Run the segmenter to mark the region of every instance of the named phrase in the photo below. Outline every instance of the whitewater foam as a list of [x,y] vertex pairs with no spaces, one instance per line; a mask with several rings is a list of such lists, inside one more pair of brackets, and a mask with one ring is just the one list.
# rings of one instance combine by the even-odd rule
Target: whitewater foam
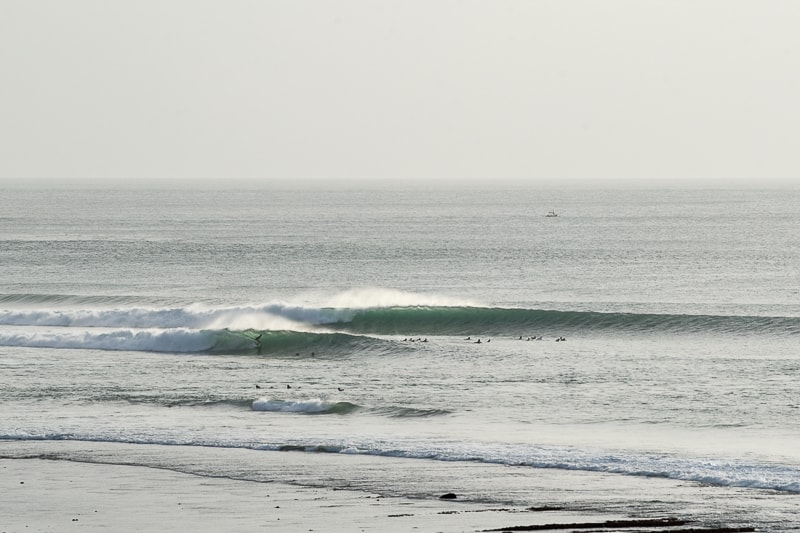
[[[524,467],[594,472],[639,477],[664,478],[720,486],[774,490],[789,493],[800,493],[800,466],[673,456],[663,454],[611,453],[600,450],[530,446],[514,447],[490,444],[422,441],[380,440],[341,441],[336,439],[294,439],[286,441],[256,442],[228,438],[213,440],[196,440],[186,436],[131,434],[92,434],[48,432],[44,433],[11,429],[0,435],[0,440],[17,441],[69,440],[91,442],[195,446],[270,451],[304,451],[454,462],[464,461]],[[282,401],[263,398],[253,402],[253,410],[287,413],[320,414],[347,412],[358,408],[346,402],[337,403],[316,399]]]
[[63,309],[37,310],[8,310],[0,311],[0,324],[13,325],[75,327],[185,328],[230,329],[301,329],[307,325],[338,321],[349,314],[329,312],[319,309],[311,309],[279,304],[267,304],[262,306],[253,306],[218,308],[208,308],[200,306],[169,308]]
[[[187,353],[212,351],[220,346],[220,333],[212,330],[194,330],[183,328],[177,328],[164,330],[150,329],[83,330],[75,328],[60,330],[42,330],[36,327],[35,330],[23,331],[0,332],[0,345],[5,346],[69,349],[121,350],[134,351],[178,353]],[[253,341],[243,336],[228,335],[227,348],[244,350],[254,348]]]
[[341,414],[352,411],[356,406],[347,402],[333,402],[317,398],[302,400],[281,400],[264,398],[253,401],[252,408],[255,411],[263,411],[288,413],[321,414],[336,413]]

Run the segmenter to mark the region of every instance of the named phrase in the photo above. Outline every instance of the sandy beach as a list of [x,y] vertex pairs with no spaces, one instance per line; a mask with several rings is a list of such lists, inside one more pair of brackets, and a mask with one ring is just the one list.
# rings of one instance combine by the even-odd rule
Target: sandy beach
[[[4,441],[0,445],[0,533],[60,531],[233,531],[330,532],[407,531],[454,532],[561,530],[574,531],[781,531],[757,521],[761,512],[791,517],[791,503],[776,493],[711,487],[664,480],[545,469],[534,470],[474,463],[455,463],[303,452],[267,452],[174,446],[127,445],[106,443]],[[456,494],[454,499],[440,498],[450,489]],[[224,464],[228,477],[216,474]]]
[[0,531],[7,533],[27,531],[188,531],[203,532],[235,531],[336,532],[371,531],[479,531],[519,523],[523,524],[607,520],[619,517],[615,515],[580,514],[558,511],[531,511],[519,508],[492,508],[485,505],[436,499],[428,500],[388,497],[358,491],[306,488],[279,483],[264,483],[204,477],[152,468],[36,459],[0,460],[0,489],[3,493]]

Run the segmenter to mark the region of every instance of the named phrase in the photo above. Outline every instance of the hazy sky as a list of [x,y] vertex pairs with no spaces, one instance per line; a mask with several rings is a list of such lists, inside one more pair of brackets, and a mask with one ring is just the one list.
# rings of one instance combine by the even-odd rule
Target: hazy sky
[[0,177],[64,177],[421,178],[772,178],[799,179],[800,171],[800,0],[394,0],[0,0]]

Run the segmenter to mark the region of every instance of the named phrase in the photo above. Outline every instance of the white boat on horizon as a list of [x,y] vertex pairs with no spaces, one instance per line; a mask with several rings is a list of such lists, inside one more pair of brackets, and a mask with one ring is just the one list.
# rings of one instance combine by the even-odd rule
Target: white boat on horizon
[[545,216],[549,218],[552,217],[557,217],[558,215],[554,210],[550,210]]

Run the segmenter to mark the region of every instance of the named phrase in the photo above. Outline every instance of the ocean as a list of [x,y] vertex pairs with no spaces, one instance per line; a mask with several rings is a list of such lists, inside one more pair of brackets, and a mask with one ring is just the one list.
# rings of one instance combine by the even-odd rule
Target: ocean
[[[614,509],[625,515],[688,516],[702,524],[758,525],[760,531],[794,530],[800,499],[800,188],[556,188],[500,182],[481,184],[219,184],[165,184],[146,187],[74,186],[0,187],[0,456],[136,464],[217,477],[375,491],[387,495],[431,498],[453,490],[462,499],[500,505],[553,505],[582,510]],[[281,453],[283,467],[265,472],[262,461]]]

